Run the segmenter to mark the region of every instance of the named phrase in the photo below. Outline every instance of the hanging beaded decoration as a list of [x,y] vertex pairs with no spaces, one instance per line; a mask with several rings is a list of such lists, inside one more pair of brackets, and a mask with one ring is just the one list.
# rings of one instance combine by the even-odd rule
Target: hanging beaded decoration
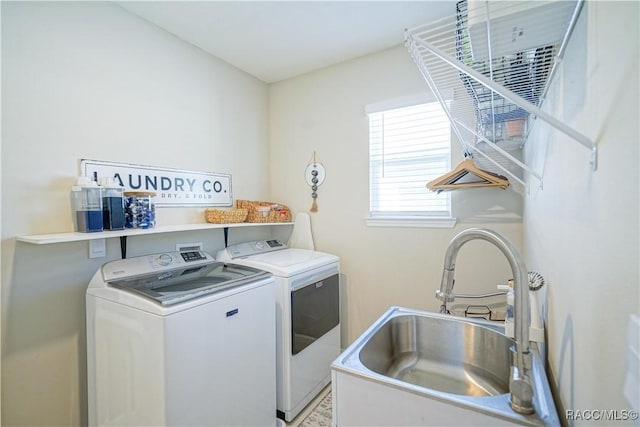
[[312,199],[312,205],[310,211],[313,212],[317,212],[317,198],[318,196],[317,191],[319,186],[324,182],[325,178],[325,170],[323,165],[316,160],[316,155],[315,150],[313,154],[312,160],[307,166],[305,173],[306,182],[310,186],[312,191],[311,195]]

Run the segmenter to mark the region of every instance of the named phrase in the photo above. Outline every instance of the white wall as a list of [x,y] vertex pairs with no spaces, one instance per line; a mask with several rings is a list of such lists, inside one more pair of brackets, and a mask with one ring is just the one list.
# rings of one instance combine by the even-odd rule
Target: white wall
[[[2,417],[2,425],[80,425],[86,423],[86,386],[84,293],[90,278],[102,263],[120,257],[118,239],[107,240],[107,258],[87,259],[87,242],[38,246],[14,242],[17,235],[72,231],[69,195],[81,158],[97,159],[232,174],[235,198],[260,199],[268,198],[267,85],[132,15],[110,2],[2,2]],[[201,233],[173,233],[169,235],[129,238],[129,256],[175,249],[176,242],[204,242],[206,250],[213,251],[223,246],[222,230]],[[164,208],[157,211],[159,224],[203,222],[203,209]],[[246,232],[231,230],[231,240],[246,239]]]
[[[470,226],[487,225],[502,232],[520,248],[522,243],[521,212],[521,197],[512,191],[491,189],[467,190],[455,194],[454,207],[460,222],[454,229],[392,228],[367,227],[363,220],[368,214],[368,120],[364,110],[367,104],[428,92],[428,88],[411,60],[406,48],[401,46],[383,52],[367,56],[269,86],[271,193],[275,200],[288,200],[294,211],[306,211],[311,205],[310,189],[304,180],[304,171],[315,150],[326,171],[326,181],[318,189],[318,213],[312,213],[312,226],[317,249],[340,255],[342,271],[346,277],[346,316],[342,320],[347,330],[346,343],[354,339],[391,305],[437,310],[440,302],[433,296],[440,283],[445,249],[449,240],[459,231]],[[486,242],[471,242],[461,251],[456,270],[456,290],[467,293],[495,290],[495,284],[507,282],[511,275],[504,257]],[[461,158],[458,152],[453,161],[454,166]]]
[[[438,303],[433,294],[439,283],[446,244],[455,233],[470,226],[487,225],[502,232],[519,247],[525,246],[529,270],[539,270],[547,279],[550,302],[550,361],[565,407],[579,409],[624,407],[621,391],[624,360],[623,336],[628,313],[638,313],[638,5],[589,2],[562,70],[562,78],[546,105],[557,105],[556,113],[598,141],[601,156],[598,172],[589,172],[586,150],[556,134],[548,152],[543,190],[533,186],[525,204],[525,229],[520,222],[521,202],[516,193],[490,189],[454,193],[454,206],[460,221],[455,229],[368,228],[363,222],[368,210],[368,160],[366,104],[427,91],[426,86],[402,46],[270,86],[266,85],[125,12],[111,3],[18,3],[2,2],[2,421],[4,425],[77,425],[86,422],[84,291],[91,276],[103,262],[119,257],[118,241],[107,241],[107,259],[87,260],[87,243],[36,246],[15,242],[14,236],[72,230],[68,194],[81,157],[233,174],[234,197],[278,200],[289,204],[294,211],[307,211],[312,203],[303,173],[315,149],[327,170],[327,181],[319,188],[319,211],[311,216],[317,248],[340,255],[347,282],[347,342],[353,339],[392,304],[437,310]],[[511,276],[502,256],[483,242],[471,242],[462,251],[458,262],[456,290],[467,292],[489,290]],[[210,252],[222,246],[221,231],[129,239],[129,255],[172,249],[177,241],[203,241]],[[201,222],[201,209],[160,209],[160,223]],[[257,234],[233,230],[230,239],[238,241]]]
[[[532,191],[525,201],[525,242],[528,265],[543,274],[547,280],[549,305],[549,362],[564,408],[575,410],[606,409],[627,409],[628,405],[622,394],[626,360],[626,329],[629,315],[640,311],[639,278],[639,222],[638,125],[639,109],[638,28],[639,8],[637,2],[589,2],[582,13],[558,76],[545,105],[554,115],[596,141],[598,148],[598,169],[593,173],[588,165],[590,152],[574,141],[555,131],[537,129],[542,136],[532,138],[528,157],[540,166],[542,157],[547,151],[543,190],[532,185]],[[581,421],[577,425],[612,425],[612,421]]]

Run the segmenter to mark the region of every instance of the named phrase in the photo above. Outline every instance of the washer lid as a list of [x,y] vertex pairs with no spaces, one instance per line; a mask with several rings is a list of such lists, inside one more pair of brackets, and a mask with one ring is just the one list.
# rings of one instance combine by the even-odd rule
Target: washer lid
[[295,248],[288,248],[286,249],[253,255],[242,259],[234,259],[233,262],[268,271],[275,275],[283,277],[289,277],[296,274],[333,263],[337,263],[339,259],[337,256],[321,252]]
[[111,286],[141,295],[152,300],[161,305],[166,306],[194,299],[246,284],[267,276],[267,272],[250,267],[232,264],[224,264],[216,261],[203,265],[155,273],[131,279],[116,280],[107,283]]

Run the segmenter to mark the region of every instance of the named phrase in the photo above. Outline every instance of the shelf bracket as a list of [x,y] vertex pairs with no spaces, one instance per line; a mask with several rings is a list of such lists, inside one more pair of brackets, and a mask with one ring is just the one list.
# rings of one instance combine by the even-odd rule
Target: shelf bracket
[[127,245],[127,236],[120,236],[120,241],[121,257],[122,259],[126,259]]
[[225,227],[223,228],[224,238],[224,247],[227,248],[228,244],[228,239],[229,227]]
[[591,164],[593,171],[597,170],[598,164],[598,157],[597,146],[593,146],[592,148],[590,164]]

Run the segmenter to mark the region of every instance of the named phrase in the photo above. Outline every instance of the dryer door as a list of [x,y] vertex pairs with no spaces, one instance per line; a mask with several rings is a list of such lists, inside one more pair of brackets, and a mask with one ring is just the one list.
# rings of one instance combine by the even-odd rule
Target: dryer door
[[300,352],[339,324],[339,275],[335,274],[320,281],[314,282],[291,292],[291,319],[292,351],[294,355]]

